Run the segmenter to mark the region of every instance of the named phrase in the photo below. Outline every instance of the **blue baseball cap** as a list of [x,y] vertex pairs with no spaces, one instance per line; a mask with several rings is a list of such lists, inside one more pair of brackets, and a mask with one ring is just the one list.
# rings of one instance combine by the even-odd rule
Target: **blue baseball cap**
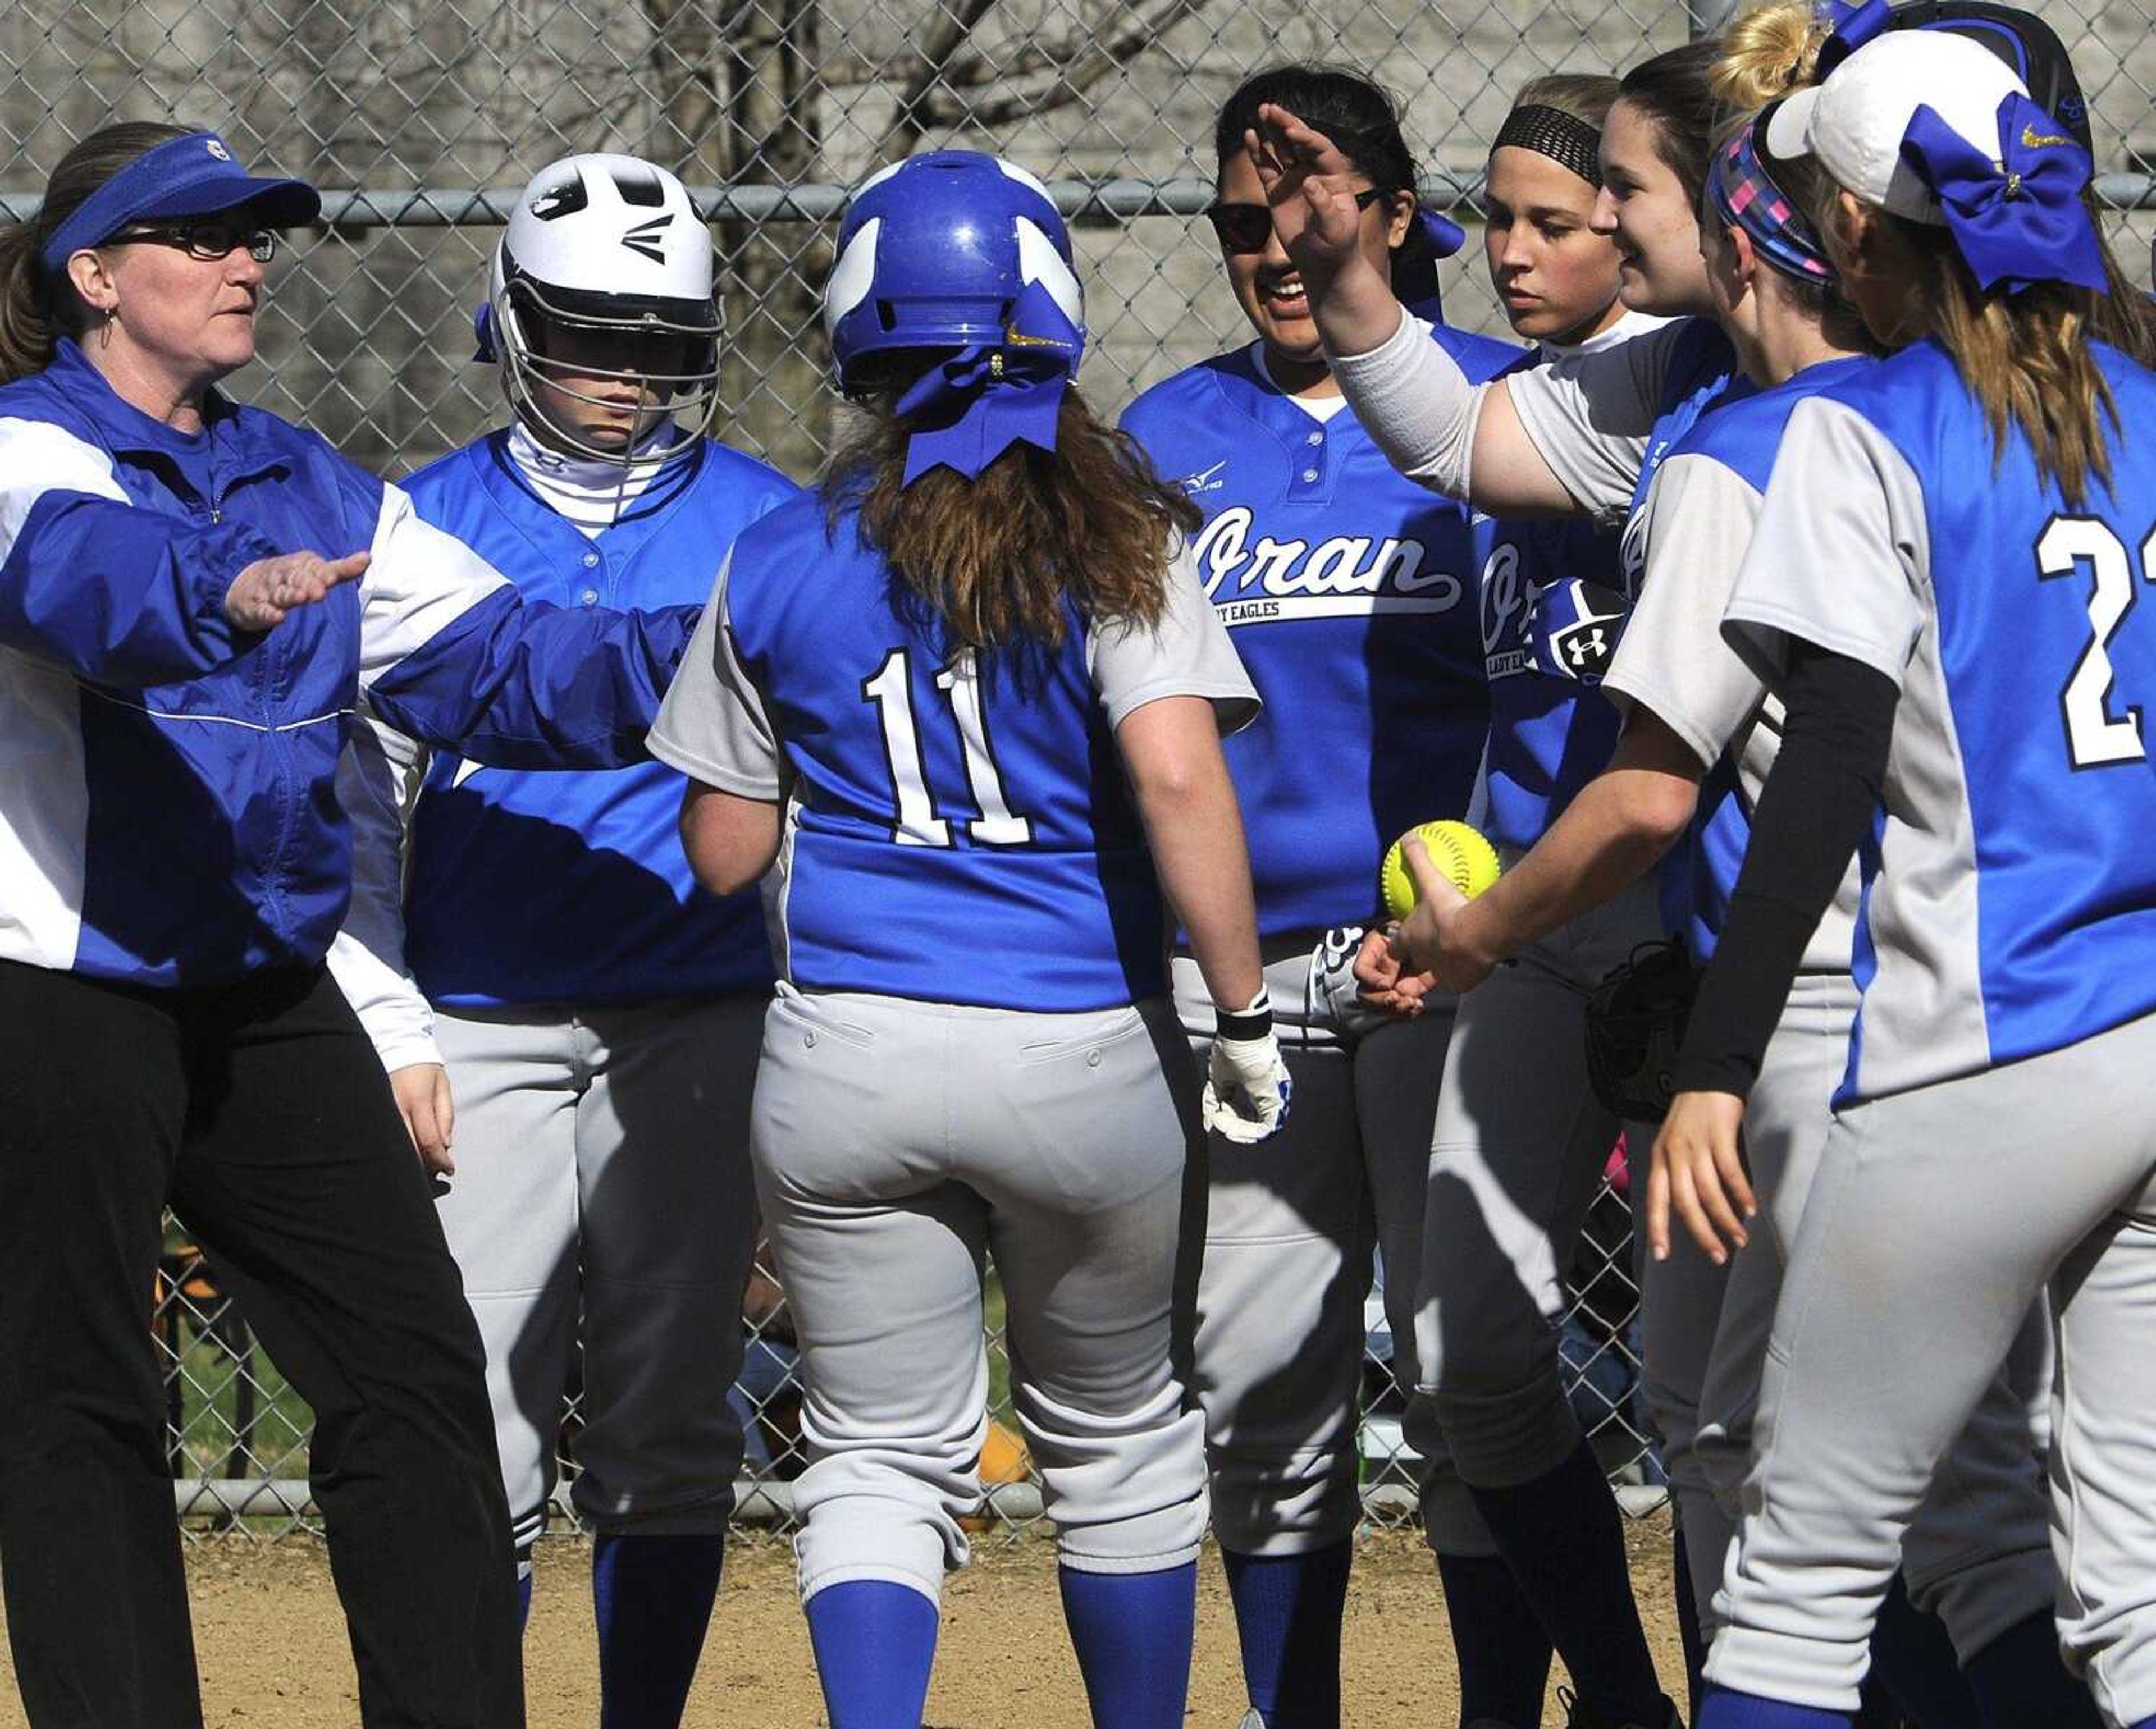
[[63,221],[39,252],[45,269],[59,274],[73,253],[105,243],[128,225],[141,222],[204,216],[247,208],[268,228],[306,225],[321,213],[321,197],[312,186],[296,179],[256,177],[249,174],[220,137],[207,131],[192,133],[157,145],[119,170]]

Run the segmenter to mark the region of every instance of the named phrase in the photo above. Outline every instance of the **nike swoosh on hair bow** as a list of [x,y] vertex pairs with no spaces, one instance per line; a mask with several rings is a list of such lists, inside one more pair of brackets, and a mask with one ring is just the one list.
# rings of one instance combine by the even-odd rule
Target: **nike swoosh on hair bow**
[[2099,240],[2082,194],[2092,177],[2093,163],[2056,119],[2028,97],[2014,92],[2003,100],[1997,112],[2002,167],[1967,141],[1928,105],[1917,106],[1900,148],[1902,157],[1936,194],[1958,250],[1984,290],[2004,284],[2010,295],[2041,282],[2068,283],[2102,293],[2108,286]]

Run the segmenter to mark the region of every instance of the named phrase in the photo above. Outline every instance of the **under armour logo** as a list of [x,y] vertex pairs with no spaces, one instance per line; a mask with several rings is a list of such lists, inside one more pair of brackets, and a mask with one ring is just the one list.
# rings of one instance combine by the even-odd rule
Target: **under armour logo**
[[1598,626],[1584,633],[1573,632],[1563,645],[1563,652],[1573,666],[1584,669],[1600,663],[1609,652],[1604,632]]
[[663,264],[665,261],[662,246],[662,231],[670,225],[674,213],[670,212],[637,225],[622,237],[621,243],[624,247],[654,263]]

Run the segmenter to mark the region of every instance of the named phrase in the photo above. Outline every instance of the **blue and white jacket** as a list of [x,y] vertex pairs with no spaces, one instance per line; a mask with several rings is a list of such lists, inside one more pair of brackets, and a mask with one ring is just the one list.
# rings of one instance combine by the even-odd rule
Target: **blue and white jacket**
[[[503,767],[608,767],[644,758],[644,736],[695,624],[695,608],[645,615],[526,605],[490,565],[417,516],[406,493],[360,470],[312,433],[210,392],[201,434],[182,434],[122,402],[70,341],[44,371],[0,387],[0,958],[155,988],[216,986],[275,967],[319,964],[343,919],[351,885],[350,834],[333,785],[339,753],[360,698],[411,735]],[[259,558],[305,549],[336,557],[363,548],[373,555],[367,573],[264,634],[236,631],[225,619],[223,598],[241,569]]]

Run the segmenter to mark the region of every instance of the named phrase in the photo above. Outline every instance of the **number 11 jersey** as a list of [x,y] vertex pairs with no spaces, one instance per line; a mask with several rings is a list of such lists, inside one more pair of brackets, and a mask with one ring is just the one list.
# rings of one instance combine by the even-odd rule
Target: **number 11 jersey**
[[654,754],[700,781],[741,796],[785,803],[785,836],[765,897],[779,976],[804,992],[847,991],[1033,1012],[1078,1012],[1118,1006],[1165,993],[1165,908],[1114,739],[1115,727],[1145,703],[1174,695],[1210,699],[1224,731],[1248,723],[1258,700],[1183,550],[1173,560],[1166,613],[1155,628],[1085,620],[1066,601],[1062,644],[953,654],[941,623],[861,541],[851,508],[829,521],[824,499],[811,495],[780,507],[739,538],[650,740]]
[[2099,343],[2090,346],[2115,398],[2109,484],[2093,474],[2078,507],[2041,474],[2018,428],[1994,461],[1992,429],[1942,346],[1926,340],[1799,404],[1792,413],[1723,627],[1726,639],[1773,683],[1793,638],[1871,665],[1901,689],[1881,811],[1866,847],[1854,972],[1865,993],[1841,1101],[1877,1096],[2051,1051],[2156,1011],[2156,771],[2148,730],[2156,684],[2156,377]]

